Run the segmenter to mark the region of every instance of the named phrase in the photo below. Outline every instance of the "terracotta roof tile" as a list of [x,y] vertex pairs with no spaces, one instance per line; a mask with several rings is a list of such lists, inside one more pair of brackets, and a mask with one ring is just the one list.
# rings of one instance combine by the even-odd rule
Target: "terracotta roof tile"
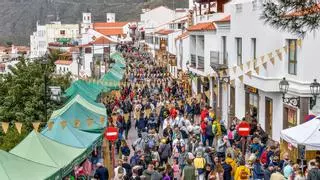
[[109,40],[109,39],[102,36],[98,38],[94,41],[89,44],[93,44],[96,45],[99,44],[104,44],[115,43],[113,41]]
[[122,35],[124,34],[123,29],[96,29],[96,31],[106,36],[115,35]]
[[68,65],[72,64],[72,61],[64,60],[59,60],[55,61],[55,64],[58,65]]
[[93,23],[93,28],[96,29],[110,27],[114,28],[115,27],[122,27],[128,24],[128,22],[95,22],[97,23]]
[[216,22],[221,22],[219,23],[223,22],[221,23],[226,22],[230,22],[231,20],[231,15],[230,15],[228,16],[227,16],[219,20],[215,21]]
[[166,35],[170,34],[174,32],[174,30],[170,30],[162,29],[154,33],[162,35]]
[[211,31],[216,30],[216,28],[213,22],[207,22],[203,23],[199,23],[195,25],[189,27],[188,30],[189,31]]
[[189,36],[189,33],[187,31],[183,33],[176,38],[175,37],[175,41],[180,40],[178,39],[183,39]]

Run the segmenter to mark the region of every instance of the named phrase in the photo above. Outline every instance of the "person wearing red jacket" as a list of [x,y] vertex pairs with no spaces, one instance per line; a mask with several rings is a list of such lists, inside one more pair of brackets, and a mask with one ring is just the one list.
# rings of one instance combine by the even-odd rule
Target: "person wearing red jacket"
[[207,108],[205,107],[203,107],[203,108],[200,115],[201,121],[201,122],[205,120],[204,119],[209,115],[209,112]]
[[170,110],[170,117],[173,117],[171,118],[176,119],[178,111],[177,113],[177,111],[175,107],[172,107]]
[[206,144],[206,139],[207,141],[206,132],[207,124],[206,120],[202,120],[204,121],[201,121],[200,125],[201,131],[202,142],[205,147]]

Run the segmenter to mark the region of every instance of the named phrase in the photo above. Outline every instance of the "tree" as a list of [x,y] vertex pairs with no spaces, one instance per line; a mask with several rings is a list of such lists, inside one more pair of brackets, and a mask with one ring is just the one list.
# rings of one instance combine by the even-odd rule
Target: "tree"
[[[44,78],[46,73],[48,85],[61,86],[63,91],[70,86],[71,79],[70,74],[64,75],[55,75],[54,73],[55,67],[54,62],[58,56],[52,55],[51,56],[45,57],[32,61],[23,57],[19,57],[19,62],[14,66],[10,67],[11,72],[0,77],[0,121],[9,122],[11,128],[14,128],[14,122],[22,122],[25,129],[23,134],[16,137],[11,137],[11,134],[15,134],[13,132],[8,130],[8,134],[4,135],[0,135],[0,144],[4,144],[0,148],[7,149],[11,148],[28,134],[32,128],[32,122],[39,121],[45,122],[45,108],[44,104],[45,100],[45,87]],[[64,103],[51,100],[49,94],[46,98],[47,102],[47,111],[49,116],[55,108],[56,109]],[[41,63],[44,59],[48,59],[48,63],[46,64]],[[13,142],[5,142],[10,141],[11,138]]]
[[261,16],[265,23],[269,24],[274,27],[297,35],[303,37],[305,36],[307,32],[311,32],[317,30],[320,25],[320,5],[319,0],[271,0],[263,3],[263,12]]

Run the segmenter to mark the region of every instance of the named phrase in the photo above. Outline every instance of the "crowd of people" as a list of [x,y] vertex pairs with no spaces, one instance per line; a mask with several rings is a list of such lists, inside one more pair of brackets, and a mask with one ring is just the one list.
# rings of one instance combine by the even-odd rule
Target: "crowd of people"
[[[120,94],[106,102],[107,113],[111,115],[108,121],[109,125],[117,127],[119,131],[119,137],[116,144],[117,162],[114,172],[114,180],[137,180],[141,179],[152,180],[249,180],[280,180],[284,179],[295,180],[320,180],[320,158],[311,161],[303,168],[299,162],[293,161],[286,152],[280,154],[280,147],[279,143],[271,140],[258,123],[254,116],[247,115],[240,120],[235,118],[227,128],[225,120],[218,119],[213,108],[209,106],[205,97],[198,98],[190,95],[186,85],[179,79],[172,78],[165,68],[161,66],[146,53],[141,53],[138,48],[133,48],[127,45],[117,47],[123,54],[127,61],[126,78],[120,90]],[[243,121],[250,123],[251,130],[249,137],[241,137],[237,132],[238,124]],[[131,143],[127,142],[129,131],[134,131],[138,138]]]

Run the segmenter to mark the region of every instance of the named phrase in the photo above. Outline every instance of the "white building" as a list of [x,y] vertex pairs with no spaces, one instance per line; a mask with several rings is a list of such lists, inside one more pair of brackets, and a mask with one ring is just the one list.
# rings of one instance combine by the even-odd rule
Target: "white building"
[[13,46],[9,47],[0,46],[0,74],[11,72],[10,71],[9,67],[14,65],[19,62],[18,58],[24,56],[22,57],[28,58],[30,55],[30,48],[25,46],[19,46],[11,45]]
[[[249,115],[255,118],[272,138],[276,140],[280,140],[280,130],[302,123],[305,117],[310,111],[309,107],[311,95],[309,86],[312,81],[320,76],[320,72],[317,68],[317,61],[320,57],[315,52],[320,45],[319,35],[310,33],[301,42],[298,37],[275,29],[265,24],[260,18],[262,0],[250,0],[242,1],[234,0],[224,4],[223,12],[212,8],[213,12],[209,14],[199,14],[200,8],[199,3],[194,8],[194,26],[189,27],[187,32],[176,39],[177,65],[185,71],[188,70],[199,77],[192,80],[194,94],[210,90],[209,100],[210,105],[216,109],[217,113],[226,124],[234,117],[241,118]],[[279,88],[279,82],[284,76],[290,82],[289,90],[285,97],[297,97],[300,101],[297,106],[288,103],[284,103]],[[223,69],[228,73],[221,73]]]
[[44,25],[39,25],[37,22],[36,26],[36,30],[30,37],[31,58],[35,58],[43,56],[46,53],[49,46],[58,47],[71,47],[78,44],[77,40],[79,36],[79,25],[77,24],[61,24],[61,22],[52,22],[52,23]]

